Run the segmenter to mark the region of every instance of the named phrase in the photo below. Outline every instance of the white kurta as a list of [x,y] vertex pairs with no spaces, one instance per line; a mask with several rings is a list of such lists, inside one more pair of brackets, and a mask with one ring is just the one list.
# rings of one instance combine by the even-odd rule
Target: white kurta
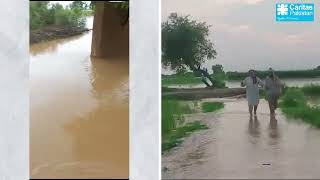
[[245,87],[246,85],[246,97],[248,101],[248,105],[258,105],[259,103],[260,96],[259,95],[259,86],[261,86],[262,87],[264,83],[263,82],[262,80],[257,77],[257,83],[255,84],[253,84],[253,81],[251,77],[246,77],[242,82]]

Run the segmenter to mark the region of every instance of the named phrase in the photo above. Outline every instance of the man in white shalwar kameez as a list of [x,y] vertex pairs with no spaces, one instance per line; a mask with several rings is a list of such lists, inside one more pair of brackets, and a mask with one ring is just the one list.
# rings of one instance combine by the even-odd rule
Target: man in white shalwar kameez
[[241,86],[244,87],[245,85],[246,89],[246,96],[248,103],[249,111],[251,117],[252,115],[252,111],[254,107],[254,113],[256,116],[256,112],[258,107],[260,97],[259,94],[259,87],[263,87],[264,83],[263,82],[260,78],[258,78],[255,71],[253,70],[249,70],[249,76],[244,79],[241,83]]

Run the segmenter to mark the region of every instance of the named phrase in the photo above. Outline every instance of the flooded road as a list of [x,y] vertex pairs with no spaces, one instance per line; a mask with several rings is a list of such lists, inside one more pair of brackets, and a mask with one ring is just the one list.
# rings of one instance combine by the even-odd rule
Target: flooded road
[[320,159],[319,155],[320,145],[320,129],[316,129],[302,122],[286,119],[279,110],[276,117],[277,121],[270,121],[267,103],[265,100],[261,100],[258,111],[257,118],[250,119],[247,110],[247,101],[244,99],[219,99],[225,103],[225,108],[221,111],[210,113],[200,113],[187,116],[186,120],[199,120],[211,127],[207,130],[198,131],[186,138],[182,145],[173,149],[162,156],[162,168],[165,169],[162,173],[164,179],[188,179],[251,178],[320,178]]
[[31,178],[129,178],[129,137],[128,76],[129,72],[128,59],[98,59],[90,58],[92,31],[82,35],[32,45],[30,49],[30,90],[31,94],[30,101],[31,108],[30,129],[30,172]]

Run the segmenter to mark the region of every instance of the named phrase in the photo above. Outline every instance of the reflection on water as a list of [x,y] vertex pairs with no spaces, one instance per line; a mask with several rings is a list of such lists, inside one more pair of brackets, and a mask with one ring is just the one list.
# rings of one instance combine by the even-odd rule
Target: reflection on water
[[32,48],[30,48],[30,54],[33,56],[35,56],[39,54],[50,53],[57,51],[59,45],[60,46],[71,41],[71,40],[75,40],[80,38],[84,35],[75,35],[77,36],[72,36],[68,38],[59,39],[51,40],[50,43],[37,43],[32,45]]
[[273,118],[270,118],[269,127],[269,136],[272,138],[278,138],[279,136],[278,127],[278,123],[277,119]]
[[30,66],[31,96],[30,100],[31,106],[30,141],[30,173],[32,178],[127,178],[129,171],[129,147],[128,99],[128,59],[90,59],[91,38],[92,34],[90,32],[83,35],[75,36],[70,38],[35,44],[30,49]]
[[[252,119],[252,115],[249,120],[249,125],[248,130],[249,134],[253,137],[257,137],[256,138],[260,136],[260,130],[259,126],[260,124],[257,116],[254,116]],[[254,140],[253,142],[255,142]]]
[[[194,133],[189,137],[177,148],[163,154],[162,159],[162,167],[167,169],[161,173],[164,179],[222,179],[226,178],[237,179],[257,179],[262,178],[266,179],[273,178],[282,179],[280,178],[288,179],[295,178],[299,179],[316,178],[320,177],[320,158],[318,155],[320,147],[320,130],[311,127],[307,124],[287,119],[277,110],[276,119],[270,119],[268,104],[265,100],[261,100],[259,106],[256,117],[250,118],[248,111],[247,101],[244,99],[229,99],[228,101],[224,101],[225,105],[224,109],[218,112],[193,114],[186,117],[186,121],[199,120],[211,127],[207,130],[199,131]],[[190,158],[190,154],[197,154],[195,155]],[[205,101],[213,101],[211,98]]]

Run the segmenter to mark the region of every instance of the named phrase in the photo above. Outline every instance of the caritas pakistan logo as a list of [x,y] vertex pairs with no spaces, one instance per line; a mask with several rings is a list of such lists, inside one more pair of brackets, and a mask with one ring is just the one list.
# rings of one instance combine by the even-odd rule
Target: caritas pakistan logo
[[314,4],[308,3],[310,4],[294,3],[278,3],[280,4],[276,4],[276,21],[314,21]]

